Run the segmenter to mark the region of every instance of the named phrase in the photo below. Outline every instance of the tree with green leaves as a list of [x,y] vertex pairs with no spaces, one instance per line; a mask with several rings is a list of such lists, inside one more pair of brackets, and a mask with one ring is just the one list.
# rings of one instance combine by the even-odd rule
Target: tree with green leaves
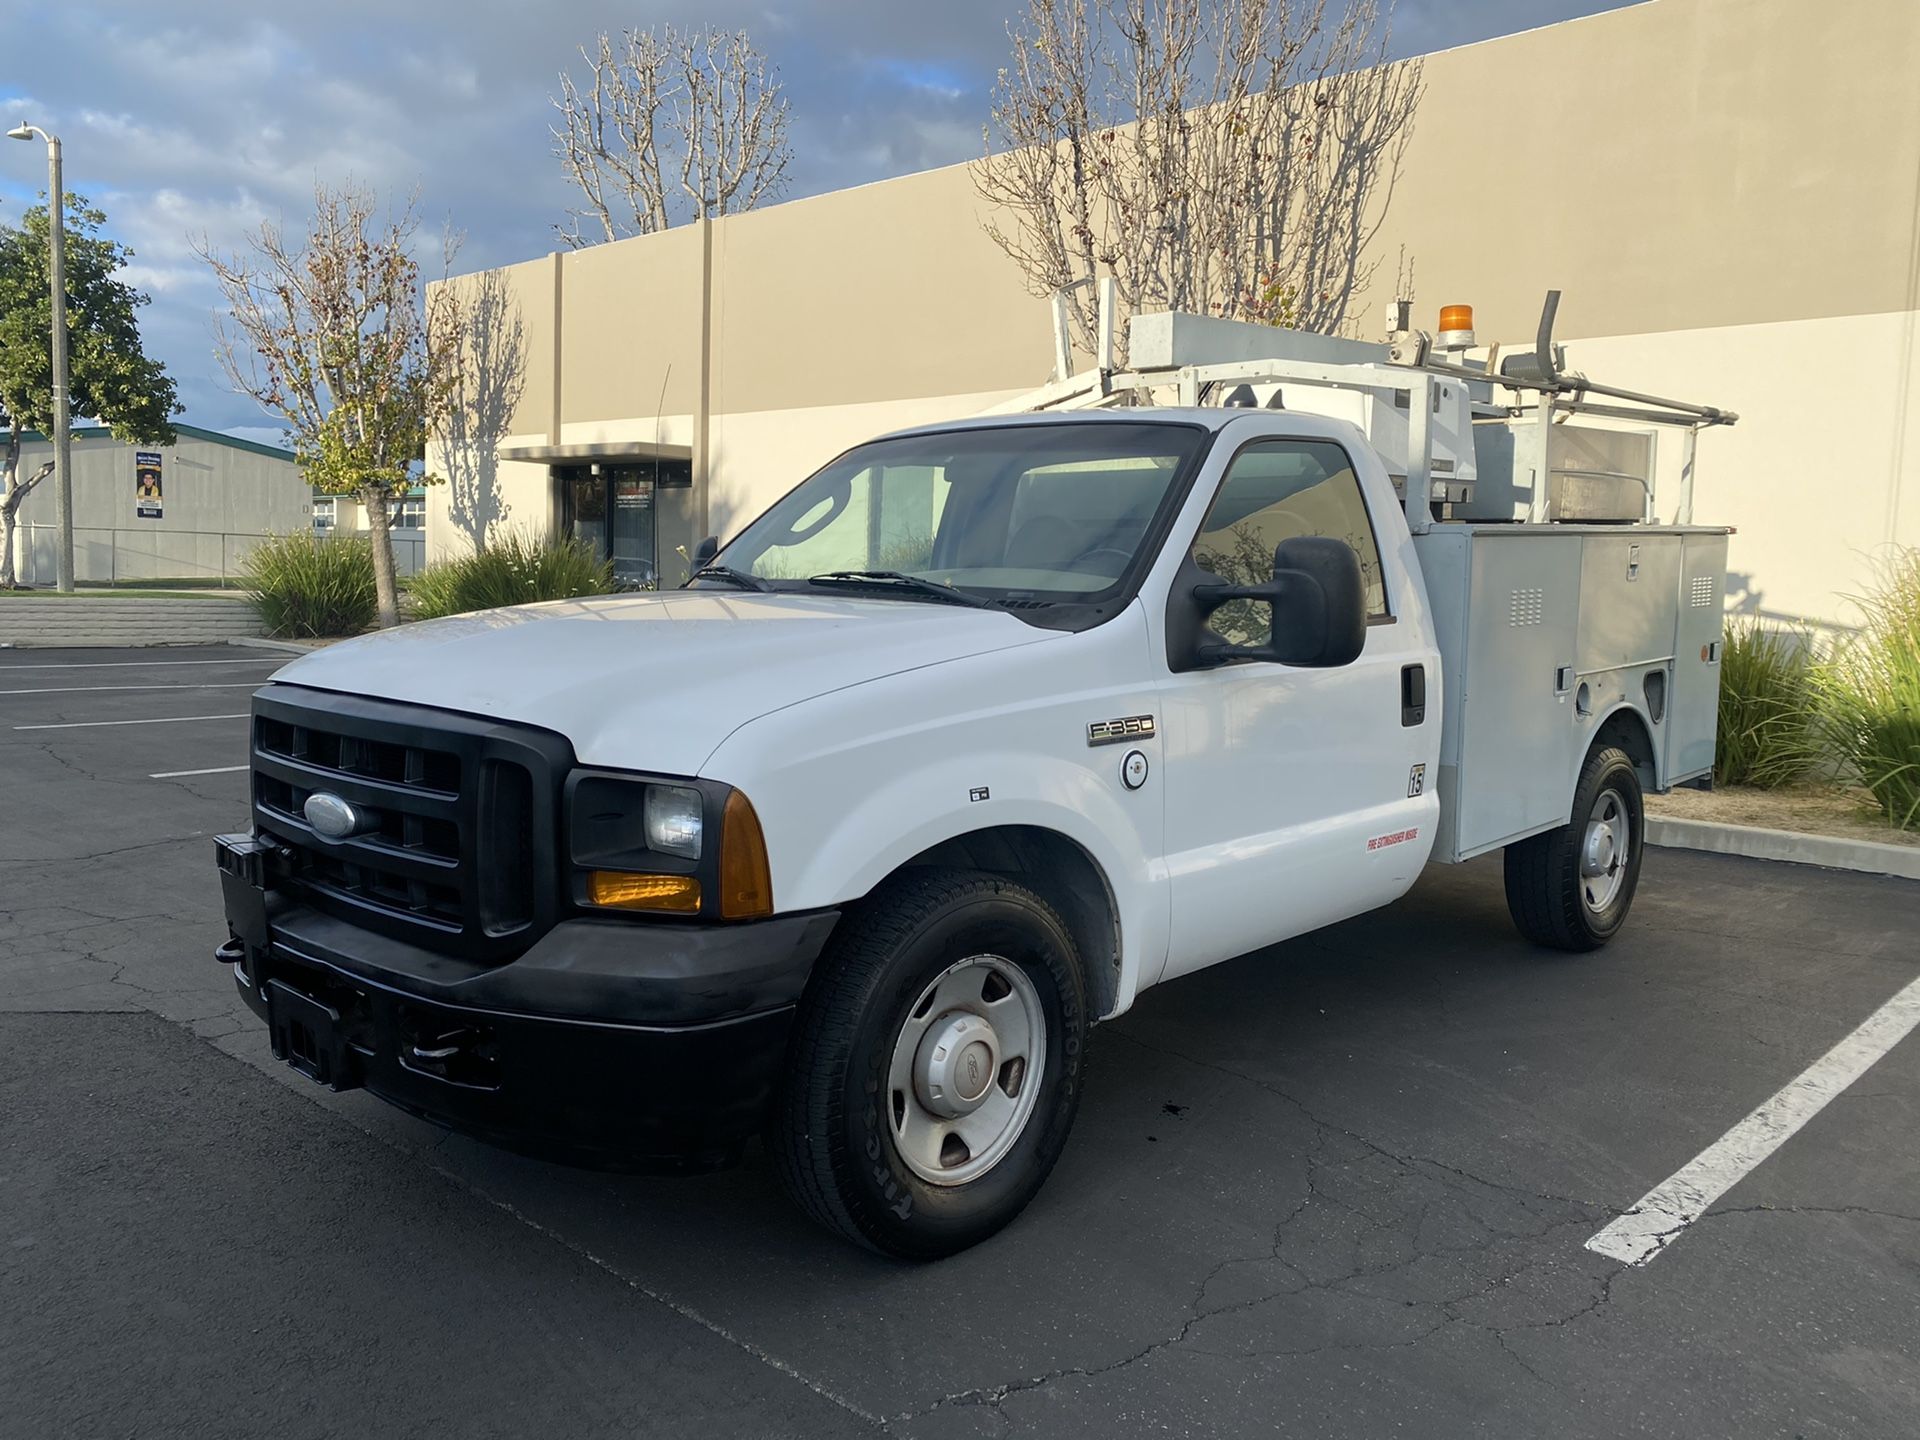
[[198,251],[213,269],[230,313],[217,329],[217,354],[236,389],[285,419],[294,451],[307,480],[322,493],[356,496],[366,512],[373,547],[379,624],[391,627],[398,619],[398,595],[390,530],[390,505],[416,483],[438,483],[421,469],[427,439],[449,402],[459,353],[456,319],[440,313],[440,300],[424,300],[414,246],[419,226],[411,202],[382,216],[373,190],[350,182],[339,186],[316,185],[314,210],[303,236],[290,236],[273,222],[263,223],[237,255],[216,255],[202,242]]
[[[65,222],[70,412],[103,422],[119,441],[170,444],[175,437],[170,418],[179,412],[173,383],[160,363],[142,350],[137,311],[150,299],[116,276],[132,257],[132,251],[100,234],[107,217],[80,197],[67,193]],[[54,411],[48,209],[44,204],[28,209],[17,227],[0,224],[0,424],[5,426],[4,488],[0,488],[0,589],[15,589],[14,534],[22,504],[54,470],[49,460],[24,479],[19,473],[22,435],[29,428],[50,434]]]

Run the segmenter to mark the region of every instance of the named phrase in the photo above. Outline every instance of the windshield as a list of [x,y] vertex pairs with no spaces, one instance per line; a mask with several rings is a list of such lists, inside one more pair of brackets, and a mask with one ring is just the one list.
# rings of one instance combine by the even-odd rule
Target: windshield
[[[856,448],[801,484],[746,529],[712,562],[782,589],[850,583],[908,600],[939,598],[928,582],[990,600],[1086,601],[1102,596],[1125,580],[1184,463],[1205,444],[1205,431],[1182,424],[1104,422],[1010,426],[894,438]],[[847,572],[883,572],[913,580],[853,577]]]

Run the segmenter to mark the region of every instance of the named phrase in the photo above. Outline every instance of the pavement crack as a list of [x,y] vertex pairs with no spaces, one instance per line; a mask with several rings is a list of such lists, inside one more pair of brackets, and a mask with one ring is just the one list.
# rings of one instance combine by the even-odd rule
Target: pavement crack
[[1791,1214],[1796,1215],[1855,1215],[1911,1223],[1920,1223],[1920,1215],[1891,1211],[1860,1205],[1757,1205],[1717,1207],[1702,1212],[1693,1223],[1700,1223],[1710,1219],[1739,1215]]
[[188,834],[141,842],[78,855],[40,855],[0,861],[0,868],[38,868],[53,865],[72,865],[104,860],[148,850],[179,845],[206,837],[209,832],[195,831]]
[[1488,1178],[1432,1156],[1397,1152],[1360,1133],[1322,1117],[1295,1094],[1270,1081],[1212,1060],[1203,1059],[1120,1032],[1115,1037],[1144,1049],[1251,1084],[1294,1107],[1313,1126],[1341,1135],[1384,1159],[1403,1166],[1420,1166],[1450,1174],[1473,1184],[1509,1194],[1550,1203],[1571,1206],[1598,1214],[1607,1208],[1594,1201],[1537,1190]]
[[[1253,1076],[1125,1036],[1142,1048],[1213,1069],[1271,1092],[1298,1110],[1313,1128],[1302,1154],[1305,1168],[1298,1197],[1271,1222],[1266,1253],[1242,1254],[1216,1262],[1199,1279],[1183,1310],[1164,1335],[1105,1362],[1062,1366],[994,1385],[956,1390],[893,1420],[894,1426],[910,1424],[942,1410],[982,1406],[1004,1423],[1007,1402],[1067,1381],[1094,1381],[1119,1374],[1172,1350],[1246,1361],[1416,1348],[1453,1325],[1485,1330],[1505,1344],[1503,1331],[1463,1316],[1462,1307],[1498,1293],[1524,1275],[1565,1263],[1559,1251],[1534,1259],[1500,1253],[1566,1230],[1586,1233],[1606,1207],[1486,1179],[1461,1167],[1421,1155],[1401,1154],[1317,1115],[1297,1097]],[[1339,1296],[1344,1304],[1379,1307],[1396,1316],[1395,1333],[1376,1339],[1336,1336],[1303,1344],[1222,1345],[1202,1328],[1308,1294]],[[1409,1250],[1392,1251],[1393,1237],[1424,1232],[1442,1199],[1406,1193],[1421,1176],[1457,1201],[1474,1233],[1464,1241],[1417,1240]],[[1435,1263],[1462,1271],[1445,1293],[1425,1296],[1379,1283]],[[1258,1292],[1224,1303],[1208,1303],[1221,1277],[1237,1267],[1272,1268]],[[1612,1276],[1595,1293],[1585,1284],[1579,1302],[1537,1325],[1544,1329],[1570,1323],[1607,1302]],[[1336,1229],[1293,1242],[1293,1233],[1317,1207],[1322,1215],[1342,1217]],[[1334,1273],[1314,1273],[1314,1246],[1348,1251]],[[1349,1182],[1357,1173],[1370,1187],[1357,1202],[1328,1187],[1334,1173]],[[1368,1196],[1390,1196],[1403,1207],[1385,1220],[1368,1209]],[[1473,1198],[1483,1191],[1506,1197],[1507,1216],[1481,1214],[1485,1202]],[[1392,1167],[1387,1176],[1365,1173],[1375,1161]],[[1307,1323],[1341,1324],[1308,1313]]]

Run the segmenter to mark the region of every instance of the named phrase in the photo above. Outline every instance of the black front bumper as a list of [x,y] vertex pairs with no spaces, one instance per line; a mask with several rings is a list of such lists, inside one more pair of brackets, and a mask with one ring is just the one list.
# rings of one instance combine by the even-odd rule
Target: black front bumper
[[274,885],[265,848],[246,835],[216,838],[230,940],[219,949],[248,1005],[270,1025],[275,1053],[331,1089],[361,1088],[410,1112],[503,1147],[573,1163],[640,1168],[703,1168],[728,1162],[763,1124],[779,1077],[795,1003],[838,917],[826,911],[725,926],[576,918],[558,923],[516,960],[484,966],[383,936],[320,911]]

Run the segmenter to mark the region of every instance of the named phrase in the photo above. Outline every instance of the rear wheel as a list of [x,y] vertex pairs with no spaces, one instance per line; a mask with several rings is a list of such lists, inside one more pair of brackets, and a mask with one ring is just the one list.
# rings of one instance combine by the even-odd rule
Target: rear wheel
[[1081,963],[1064,924],[1043,898],[1009,878],[968,871],[927,870],[894,881],[873,896],[834,944],[801,1007],[773,1146],[784,1186],[804,1211],[851,1240],[901,1258],[932,1259],[964,1249],[1004,1227],[1037,1192],[1061,1152],[1077,1106],[1088,1021]]
[[1505,882],[1510,913],[1521,932],[1533,942],[1575,952],[1595,950],[1611,939],[1625,921],[1636,889],[1644,844],[1644,809],[1639,774],[1630,756],[1616,746],[1597,747],[1589,756],[1577,784],[1569,824],[1506,847]]

